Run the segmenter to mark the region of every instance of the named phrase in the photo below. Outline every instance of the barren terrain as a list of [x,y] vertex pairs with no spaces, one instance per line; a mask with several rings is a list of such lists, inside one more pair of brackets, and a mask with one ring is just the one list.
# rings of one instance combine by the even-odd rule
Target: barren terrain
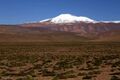
[[0,80],[120,80],[120,43],[118,42],[52,42],[54,43],[46,42],[42,43],[28,42],[4,42],[0,43]]

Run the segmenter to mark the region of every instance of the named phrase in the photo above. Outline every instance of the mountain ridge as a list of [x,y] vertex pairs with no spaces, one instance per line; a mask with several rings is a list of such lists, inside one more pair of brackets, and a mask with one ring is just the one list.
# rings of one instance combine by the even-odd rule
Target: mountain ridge
[[41,22],[49,21],[56,24],[69,23],[83,22],[95,22],[95,21],[87,17],[82,16],[78,16],[80,17],[74,15],[68,14],[61,14],[53,18],[47,19],[40,21]]
[[[0,40],[4,40],[2,41],[9,39],[13,40],[14,38],[18,40],[18,41],[22,39],[25,40],[29,39],[34,41],[38,41],[42,40],[43,42],[45,40],[50,41],[48,40],[57,41],[61,41],[62,38],[65,42],[68,38],[72,41],[73,40],[75,40],[73,41],[82,39],[89,40],[97,40],[95,41],[103,40],[107,40],[107,39],[108,36],[109,40],[114,40],[114,38],[118,39],[119,42],[120,38],[120,32],[119,34],[120,28],[120,21],[96,21],[92,19],[85,17],[77,17],[72,15],[66,14],[61,14],[63,15],[60,15],[54,18],[47,19],[42,21],[32,23],[28,23],[13,25],[0,25],[0,31],[1,39]],[[57,17],[58,22],[55,21]],[[67,21],[64,21],[67,19],[67,20],[69,19],[71,20]],[[67,15],[67,17],[65,19],[64,15],[65,16]],[[58,21],[60,20],[58,19],[64,19],[62,20]],[[54,21],[53,22],[50,21],[52,20]],[[4,39],[2,39],[3,36]],[[81,19],[76,19],[79,18]],[[102,39],[105,38],[106,38],[106,39]],[[23,39],[22,37],[23,35]],[[64,40],[63,38],[65,38]],[[73,18],[75,19],[72,19]],[[12,27],[13,26],[15,27]],[[74,38],[76,39],[73,39]],[[78,39],[79,38],[81,39]]]
[[77,16],[70,14],[66,13],[68,14],[61,14],[55,17],[46,19],[39,21],[41,23],[50,21],[51,23],[60,24],[73,23],[80,22],[93,23],[120,23],[120,20],[114,21],[98,21],[84,16]]

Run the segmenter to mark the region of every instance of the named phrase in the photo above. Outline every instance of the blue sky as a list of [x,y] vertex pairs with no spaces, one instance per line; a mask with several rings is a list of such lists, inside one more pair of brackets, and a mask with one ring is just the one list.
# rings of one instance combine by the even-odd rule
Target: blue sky
[[79,16],[86,16],[96,20],[102,20],[109,21],[116,20],[120,20],[120,0],[0,0],[0,24],[15,24],[19,23],[35,21],[39,21],[43,19],[54,17],[60,14],[64,13],[68,13]]

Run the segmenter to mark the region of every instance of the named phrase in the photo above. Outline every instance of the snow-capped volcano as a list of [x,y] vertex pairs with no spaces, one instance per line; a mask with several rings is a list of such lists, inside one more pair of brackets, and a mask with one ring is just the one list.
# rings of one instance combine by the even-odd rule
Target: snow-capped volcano
[[70,23],[83,22],[96,22],[96,21],[91,19],[87,17],[81,16],[76,16],[69,14],[62,14],[58,16],[53,18],[40,21],[40,22],[44,22],[49,21],[53,23],[57,23],[55,24],[60,23]]
[[76,16],[69,14],[62,14],[53,18],[46,19],[39,22],[34,23],[30,23],[24,24],[21,26],[26,27],[36,28],[36,27],[40,29],[48,30],[52,31],[50,30],[54,31],[71,32],[77,33],[82,36],[90,36],[92,35],[93,37],[98,35],[104,32],[113,31],[120,30],[120,21],[96,21],[87,17],[80,16]]

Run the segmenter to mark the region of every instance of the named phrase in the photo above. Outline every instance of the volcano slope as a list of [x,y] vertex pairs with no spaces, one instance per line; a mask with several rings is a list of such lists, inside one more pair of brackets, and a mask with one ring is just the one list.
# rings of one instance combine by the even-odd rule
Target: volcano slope
[[73,41],[85,41],[90,39],[82,36],[79,36],[78,34],[71,32],[57,31],[49,30],[38,28],[32,28],[34,27],[29,28],[13,25],[14,26],[10,25],[12,26],[8,25],[4,25],[0,26],[0,42],[61,42],[68,41],[66,42]]

